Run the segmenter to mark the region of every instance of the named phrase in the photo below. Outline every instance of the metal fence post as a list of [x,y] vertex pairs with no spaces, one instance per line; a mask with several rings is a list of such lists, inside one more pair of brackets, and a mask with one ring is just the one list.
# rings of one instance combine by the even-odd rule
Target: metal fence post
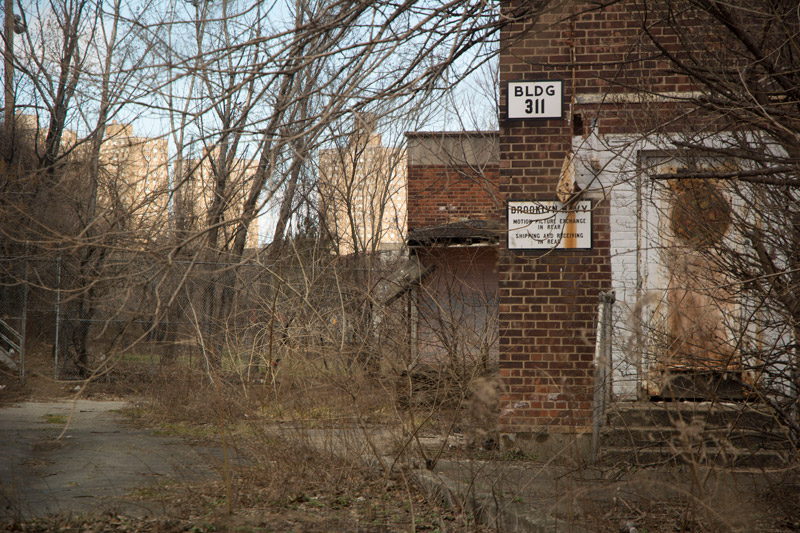
[[56,315],[55,320],[54,349],[53,348],[54,360],[54,379],[57,380],[59,375],[58,372],[59,335],[60,331],[61,313],[61,303],[60,299],[61,293],[61,253],[58,254],[56,268],[56,298],[55,311]]
[[611,377],[612,369],[611,365],[612,347],[611,339],[612,335],[612,308],[615,301],[615,291],[608,291],[599,293],[599,302],[597,328],[597,342],[595,354],[592,437],[591,450],[593,462],[597,460],[599,448],[599,433],[604,421],[604,417],[611,400]]
[[25,378],[25,370],[26,332],[27,310],[29,271],[29,246],[26,242],[26,254],[24,270],[23,298],[22,305],[22,312],[20,328],[20,382],[24,384]]

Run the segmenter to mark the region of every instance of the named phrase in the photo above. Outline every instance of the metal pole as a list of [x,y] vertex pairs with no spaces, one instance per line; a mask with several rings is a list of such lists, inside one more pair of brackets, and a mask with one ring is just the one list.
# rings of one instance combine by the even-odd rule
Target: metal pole
[[14,78],[13,53],[14,27],[14,0],[4,0],[4,38],[5,42],[4,57],[4,130],[5,138],[3,141],[3,155],[10,163],[13,153],[13,142],[14,106],[15,106],[13,88]]
[[20,382],[24,384],[25,378],[25,370],[26,332],[27,310],[28,289],[29,271],[29,246],[26,242],[26,253],[24,278],[22,316],[20,332]]
[[61,315],[60,289],[61,281],[61,254],[59,254],[57,258],[57,277],[56,306],[55,310],[56,314],[55,325],[54,352],[54,379],[58,380],[58,364],[59,342],[59,338]]
[[605,370],[604,374],[605,392],[604,397],[603,412],[605,413],[610,405],[612,393],[612,354],[613,350],[612,339],[612,323],[613,305],[615,302],[615,291],[609,291],[605,293],[604,308],[604,321],[605,332],[604,339],[605,357],[604,366]]
[[603,372],[604,364],[602,360],[605,357],[604,340],[606,330],[604,326],[605,322],[604,316],[605,312],[604,297],[604,293],[601,292],[599,296],[600,302],[598,306],[597,331],[594,365],[594,379],[592,423],[591,457],[592,461],[596,461],[598,457],[599,439],[600,428],[602,425],[603,400],[604,396],[603,391]]
[[591,452],[592,460],[596,461],[598,457],[600,429],[603,425],[604,417],[610,403],[611,395],[611,357],[612,353],[611,338],[611,322],[612,306],[615,301],[615,291],[608,291],[599,293],[600,303],[598,309],[597,333],[595,357],[593,407]]

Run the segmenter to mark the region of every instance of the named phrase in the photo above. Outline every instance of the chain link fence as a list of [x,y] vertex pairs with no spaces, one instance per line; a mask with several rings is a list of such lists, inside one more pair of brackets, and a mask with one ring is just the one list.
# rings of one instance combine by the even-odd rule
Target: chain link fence
[[372,345],[381,336],[380,345],[407,349],[405,315],[379,317],[388,281],[397,268],[396,261],[378,261],[368,264],[348,264],[347,260],[297,260],[265,262],[257,258],[241,262],[164,261],[119,257],[98,263],[64,255],[55,257],[0,258],[0,311],[3,320],[0,347],[9,359],[17,361],[17,371],[24,372],[23,353],[28,352],[28,364],[59,379],[86,378],[112,355],[153,366],[180,359],[192,365],[206,366],[236,357],[239,364],[256,369],[267,367],[289,348],[309,353],[333,346],[355,360],[367,358],[365,347],[367,336]]

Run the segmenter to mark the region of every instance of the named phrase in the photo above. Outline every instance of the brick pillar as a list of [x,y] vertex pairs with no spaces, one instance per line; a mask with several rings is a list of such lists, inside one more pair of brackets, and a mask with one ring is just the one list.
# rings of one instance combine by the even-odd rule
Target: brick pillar
[[[583,196],[593,202],[591,250],[509,250],[506,243],[501,243],[499,262],[499,371],[504,389],[501,398],[500,430],[504,435],[515,435],[517,444],[524,446],[525,436],[534,436],[537,449],[556,434],[591,434],[594,354],[599,293],[611,286],[609,210],[608,199],[601,196]],[[500,146],[500,192],[506,201],[556,201],[556,187],[564,160],[572,146],[573,126],[569,103],[573,92],[572,54],[574,28],[569,21],[561,22],[563,12],[542,17],[536,26],[516,24],[504,33],[500,64],[501,101]],[[507,82],[523,80],[563,80],[564,95],[563,118],[542,120],[509,120],[506,116]]]

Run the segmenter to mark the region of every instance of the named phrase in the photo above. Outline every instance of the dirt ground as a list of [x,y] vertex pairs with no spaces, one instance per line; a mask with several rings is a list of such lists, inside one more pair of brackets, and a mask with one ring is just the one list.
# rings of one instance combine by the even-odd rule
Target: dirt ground
[[[254,419],[256,410],[231,398],[229,405],[219,405],[226,418],[225,426],[216,423],[209,390],[173,374],[157,380],[130,370],[96,382],[83,389],[77,382],[55,382],[33,369],[23,386],[12,376],[0,373],[0,530],[33,531],[495,531],[479,524],[468,507],[449,506],[422,491],[406,468],[395,468],[391,474],[323,446],[284,432],[262,432],[259,428],[276,425],[267,418]],[[800,531],[800,487],[796,470],[732,474],[710,471],[697,476],[684,467],[634,471],[547,464],[535,458],[508,456],[499,451],[470,451],[448,446],[433,472],[467,480],[471,487],[504,497],[509,510],[535,507],[559,521],[557,531],[630,531],[634,525],[639,533],[686,531]],[[306,429],[304,435],[330,435],[341,428],[316,426]],[[226,427],[224,447],[220,427]]]
[[207,424],[195,424],[152,419],[139,407],[148,387],[136,379],[93,383],[82,390],[77,382],[55,382],[33,371],[23,385],[8,375],[0,376],[0,531],[325,531],[344,530],[373,531],[407,531],[418,529],[449,531],[482,531],[469,516],[460,515],[428,499],[402,473],[385,476],[372,469],[308,449],[289,440],[271,439],[258,445],[229,441],[224,449],[218,431]]

